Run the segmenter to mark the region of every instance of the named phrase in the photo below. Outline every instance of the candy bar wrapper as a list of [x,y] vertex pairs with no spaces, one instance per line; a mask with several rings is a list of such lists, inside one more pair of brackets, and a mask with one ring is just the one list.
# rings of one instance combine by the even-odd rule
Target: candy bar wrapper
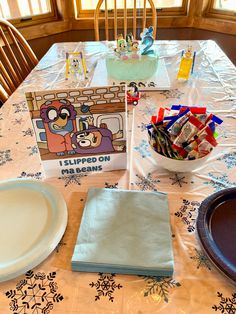
[[177,137],[174,142],[174,145],[181,148],[183,143],[187,143],[197,132],[203,128],[204,128],[204,125],[196,118],[192,115],[193,116],[190,116],[188,120],[183,126],[180,133]]
[[199,158],[200,157],[202,157],[208,154],[217,144],[216,140],[212,136],[206,135],[206,136],[198,145]]
[[171,136],[177,136],[180,132],[183,126],[188,119],[189,119],[190,113],[189,109],[187,109],[180,114],[170,121],[166,127],[166,128]]

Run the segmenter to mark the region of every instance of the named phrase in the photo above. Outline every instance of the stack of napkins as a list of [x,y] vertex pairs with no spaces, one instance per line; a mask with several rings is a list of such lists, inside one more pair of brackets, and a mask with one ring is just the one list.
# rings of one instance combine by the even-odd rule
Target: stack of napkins
[[84,210],[77,240],[72,259],[72,270],[76,271],[113,273],[130,274],[152,276],[172,276],[173,272],[173,257],[169,216],[167,194],[156,192],[148,192],[124,190],[91,188],[88,193],[86,204]]

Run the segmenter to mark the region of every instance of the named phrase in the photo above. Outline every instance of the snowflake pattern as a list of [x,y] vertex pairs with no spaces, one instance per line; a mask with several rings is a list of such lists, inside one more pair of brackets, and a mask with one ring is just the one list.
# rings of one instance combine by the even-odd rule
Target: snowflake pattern
[[175,216],[176,216],[181,219],[181,220],[187,227],[187,231],[190,232],[194,232],[195,230],[195,226],[198,210],[199,205],[200,207],[200,203],[196,201],[191,201],[184,199],[183,199],[182,203],[183,203],[179,210],[176,213],[175,211]]
[[28,173],[24,171],[20,173],[22,174],[17,178],[26,178],[30,179],[28,178],[33,179],[41,179],[42,177],[42,173],[40,172],[32,173]]
[[9,304],[11,311],[15,314],[39,314],[37,313],[49,314],[54,307],[54,304],[60,302],[65,298],[59,293],[57,293],[58,288],[57,284],[54,280],[56,277],[56,272],[52,272],[47,275],[43,272],[39,272],[35,273],[31,270],[25,274],[25,278],[21,280],[16,284],[16,288],[8,291],[4,294],[11,300]]
[[13,105],[15,112],[15,113],[24,112],[28,112],[28,107],[25,101],[15,104],[13,104]]
[[220,313],[236,314],[236,293],[232,293],[232,297],[223,297],[223,294],[219,292],[217,292],[217,295],[219,299],[220,297],[220,301],[219,305],[213,305],[212,308],[213,309],[216,311],[218,311],[219,309]]
[[179,176],[176,172],[174,176],[175,177],[172,177],[168,178],[172,180],[172,181],[171,185],[175,185],[176,184],[180,186],[178,187],[182,187],[183,184],[185,184],[189,183],[184,180],[185,178],[186,177],[181,175]]
[[29,156],[30,156],[34,155],[38,153],[38,149],[37,145],[33,145],[35,146],[28,146],[27,148],[29,151]]
[[[138,174],[136,174],[136,177],[140,180],[139,182],[135,182],[135,184],[139,187],[141,191],[146,191],[148,190],[157,191],[156,187],[155,189],[155,184],[161,182],[159,181],[161,180],[152,178],[152,174],[150,173],[148,173],[146,177],[142,176]],[[132,183],[131,183],[132,185],[134,184]]]
[[230,169],[231,169],[236,166],[236,152],[232,152],[234,153],[229,153],[224,155],[224,156],[217,159],[218,160],[222,160],[227,164],[227,168]]
[[21,118],[19,119],[15,119],[13,122],[14,125],[20,124],[19,125],[22,123],[23,119]]
[[81,185],[81,178],[87,176],[86,174],[73,174],[75,175],[65,176],[59,177],[59,179],[64,180],[65,186],[66,188],[69,185],[73,184],[80,185]]
[[170,99],[171,98],[176,99],[180,99],[183,94],[184,96],[184,93],[177,89],[171,89],[173,90],[169,90],[161,91],[160,94],[164,95],[166,99]]
[[149,157],[151,156],[150,149],[149,151],[150,146],[148,142],[146,140],[142,140],[140,144],[138,145],[140,146],[135,146],[134,149],[135,151],[139,152],[142,158]]
[[210,185],[214,188],[215,192],[222,190],[220,189],[228,188],[234,186],[236,186],[236,183],[234,182],[230,182],[227,174],[223,174],[222,176],[217,176],[212,173],[208,173],[208,174],[211,179],[210,181],[204,182],[204,184],[209,185]]
[[166,303],[168,303],[169,299],[169,289],[172,288],[176,287],[180,287],[181,285],[180,283],[175,281],[174,279],[169,277],[151,276],[141,276],[147,284],[146,288],[144,292],[144,297],[155,294],[157,294],[162,298],[163,298]]
[[22,130],[23,136],[33,136],[34,132],[33,134],[33,129],[29,128],[27,130],[23,131]]
[[11,150],[6,150],[4,151],[0,151],[0,166],[4,165],[5,164],[10,161],[12,161],[11,154]]
[[96,283],[92,282],[89,284],[92,288],[95,287],[97,292],[97,294],[95,297],[95,301],[97,301],[101,299],[99,298],[103,296],[109,298],[109,301],[113,302],[114,300],[114,298],[113,293],[114,293],[116,289],[121,289],[122,287],[122,285],[120,284],[116,284],[115,279],[114,281],[115,275],[116,274],[108,274],[98,273],[99,277]]
[[117,182],[113,184],[111,184],[107,182],[105,182],[105,188],[112,189],[118,189],[118,182]]
[[141,125],[138,125],[137,128],[140,129],[141,133],[142,132],[146,131],[146,123],[145,125],[142,121]]
[[154,106],[150,107],[152,106],[147,106],[147,105],[143,107],[140,109],[140,112],[142,112],[144,116],[148,116],[149,119],[150,117],[151,116],[156,115],[157,111],[156,107]]
[[191,259],[197,263],[197,269],[202,268],[200,267],[204,267],[208,269],[209,270],[211,270],[211,267],[210,262],[208,258],[203,252],[198,250],[195,247],[195,255],[191,256],[190,255],[190,259]]

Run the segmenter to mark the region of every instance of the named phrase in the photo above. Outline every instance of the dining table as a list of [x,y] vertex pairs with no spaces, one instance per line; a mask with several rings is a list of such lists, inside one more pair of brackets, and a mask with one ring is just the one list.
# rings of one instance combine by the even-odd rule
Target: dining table
[[[94,74],[98,60],[104,57],[115,42],[63,42],[53,44],[37,65],[0,109],[0,181],[21,178],[45,182],[55,187],[63,196],[66,202],[68,213],[68,221],[66,231],[57,246],[47,258],[38,265],[18,277],[0,283],[0,314],[14,313],[19,314],[66,314],[146,314],[158,313],[179,314],[236,313],[236,284],[218,270],[205,252],[199,240],[196,224],[200,203],[208,196],[223,189],[236,186],[236,67],[214,40],[156,40],[154,46],[158,53],[160,59],[164,60],[170,81],[170,88],[166,90],[141,91],[141,98],[136,106],[129,104],[127,108],[127,122],[128,154],[127,169],[95,173],[79,173],[57,177],[46,177],[42,166],[39,152],[25,96],[26,92],[45,90],[75,89],[89,86]],[[89,187],[112,189],[137,190],[147,192],[162,192],[167,194],[170,214],[171,234],[174,258],[174,273],[172,277],[151,276],[108,273],[76,272],[71,270],[71,260]],[[190,172],[171,172],[161,167],[155,159],[148,141],[146,126],[160,107],[169,107],[174,104],[189,106],[202,106],[224,121],[216,130],[219,134],[218,143],[210,157],[200,169]],[[67,51],[74,52],[83,51],[88,69],[88,80],[65,79],[66,55]],[[181,54],[190,45],[196,53],[194,70],[188,80],[183,81],[176,79],[181,58]]]

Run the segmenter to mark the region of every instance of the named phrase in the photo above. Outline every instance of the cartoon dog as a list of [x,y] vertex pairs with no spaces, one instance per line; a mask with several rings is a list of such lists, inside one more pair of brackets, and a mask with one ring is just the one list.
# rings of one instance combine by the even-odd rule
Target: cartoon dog
[[[114,134],[108,129],[106,124],[100,124],[100,128],[93,125],[93,118],[88,119],[89,124],[88,129],[81,131],[76,132],[73,134],[71,134],[72,140],[72,146],[76,152],[76,153],[83,154],[105,153],[114,152],[115,150],[112,143],[114,139],[123,138],[123,132],[119,131]],[[120,148],[117,149],[122,151],[124,147]]]
[[67,100],[62,99],[58,100],[48,101],[43,104],[40,109],[40,115],[43,121],[46,134],[47,142],[49,151],[58,155],[64,155],[66,151],[70,154],[74,154],[75,153],[71,145],[71,132],[76,132],[76,112],[73,105]]

